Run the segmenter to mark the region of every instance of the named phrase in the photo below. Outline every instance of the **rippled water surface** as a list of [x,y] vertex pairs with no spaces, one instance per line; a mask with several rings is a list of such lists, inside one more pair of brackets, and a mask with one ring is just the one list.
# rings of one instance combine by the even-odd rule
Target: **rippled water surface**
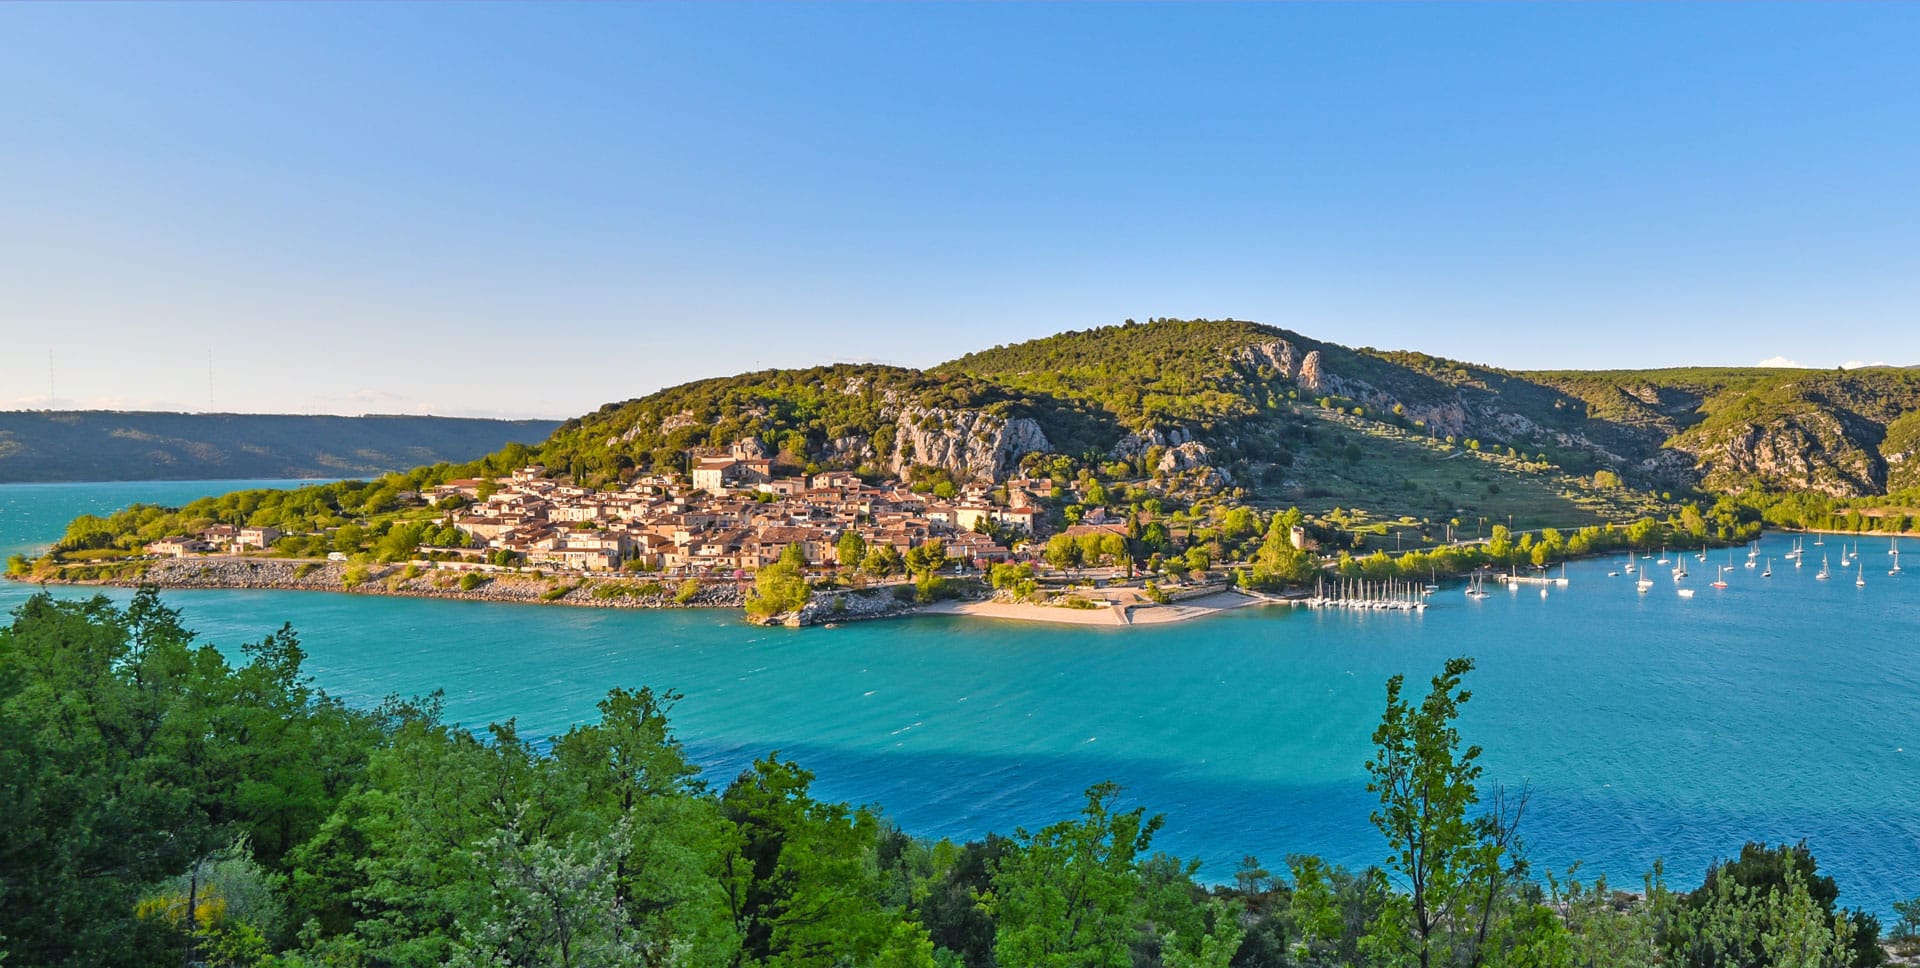
[[[513,717],[528,735],[552,734],[595,714],[594,703],[612,686],[671,688],[686,694],[675,715],[678,731],[718,781],[772,749],[814,770],[824,796],[877,804],[911,832],[959,837],[1042,824],[1072,814],[1086,785],[1111,777],[1169,822],[1157,845],[1205,861],[1204,877],[1225,880],[1246,853],[1277,865],[1288,852],[1314,852],[1354,866],[1379,860],[1385,849],[1369,824],[1363,765],[1390,674],[1427,678],[1454,654],[1478,659],[1462,731],[1484,749],[1489,778],[1534,790],[1525,830],[1536,863],[1558,868],[1576,860],[1631,885],[1661,856],[1675,883],[1694,883],[1708,862],[1750,840],[1807,841],[1843,889],[1842,902],[1881,911],[1920,891],[1920,544],[1912,575],[1889,577],[1886,539],[1866,539],[1864,588],[1848,573],[1815,582],[1820,553],[1839,556],[1832,537],[1802,570],[1777,557],[1791,542],[1775,537],[1773,579],[1736,565],[1725,590],[1712,590],[1713,565],[1688,557],[1695,597],[1683,600],[1666,574],[1643,596],[1612,560],[1573,564],[1566,588],[1501,591],[1478,603],[1449,587],[1425,615],[1320,613],[1256,608],[1186,624],[1125,629],[1050,627],[933,616],[801,631],[752,629],[727,613],[614,611],[285,592],[178,592],[169,596],[204,637],[228,649],[292,621],[312,656],[308,668],[322,688],[357,701],[444,689],[450,717],[472,725]],[[67,517],[139,500],[177,502],[251,482],[0,485],[0,554],[56,538]],[[31,589],[0,585],[0,607],[11,608]]]

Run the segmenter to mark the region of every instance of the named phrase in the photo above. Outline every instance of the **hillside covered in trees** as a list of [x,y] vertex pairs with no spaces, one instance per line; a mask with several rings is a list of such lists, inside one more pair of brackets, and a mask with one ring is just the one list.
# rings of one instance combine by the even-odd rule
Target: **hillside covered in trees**
[[[1884,495],[1920,486],[1920,372],[1891,368],[1828,372],[1787,369],[1513,372],[1414,352],[1351,348],[1249,321],[1161,319],[1076,331],[976,352],[925,371],[865,364],[767,371],[687,383],[569,421],[533,453],[551,469],[594,484],[655,470],[681,470],[695,450],[745,450],[798,469],[842,468],[874,475],[910,475],[917,466],[961,478],[1091,471],[1109,479],[1156,480],[1170,493],[1225,493],[1267,503],[1310,503],[1317,497],[1424,516],[1443,494],[1541,488],[1567,494],[1600,472],[1644,493],[1812,491],[1836,499]],[[1444,459],[1464,459],[1469,475],[1431,466]],[[1424,490],[1436,499],[1406,501],[1400,492]]]
[[530,443],[543,439],[556,427],[556,421],[476,419],[397,415],[341,416],[227,414],[99,411],[0,411],[0,482],[353,477],[372,476],[434,463],[472,461],[515,441]]
[[[959,843],[914,838],[871,809],[818,799],[805,766],[771,754],[712,786],[671,731],[675,696],[640,688],[610,692],[597,719],[552,738],[522,736],[509,721],[478,733],[443,721],[437,695],[354,709],[312,687],[290,627],[238,649],[239,665],[200,640],[148,589],[126,606],[34,596],[0,630],[0,957],[9,965],[58,966],[653,966],[967,968],[1385,968],[1389,966],[1866,968],[1886,962],[1878,918],[1840,905],[1841,889],[1802,845],[1748,844],[1688,888],[1669,886],[1658,867],[1626,894],[1599,877],[1534,869],[1526,859],[1524,794],[1502,793],[1456,725],[1474,663],[1455,658],[1425,686],[1389,679],[1365,774],[1381,839],[1378,865],[1348,870],[1301,851],[1268,868],[1249,856],[1236,872],[1206,871],[1154,847],[1165,820],[1109,782],[1088,789],[1080,812],[1041,827]],[[1910,946],[1920,925],[1920,901],[1897,905],[1889,940]]]

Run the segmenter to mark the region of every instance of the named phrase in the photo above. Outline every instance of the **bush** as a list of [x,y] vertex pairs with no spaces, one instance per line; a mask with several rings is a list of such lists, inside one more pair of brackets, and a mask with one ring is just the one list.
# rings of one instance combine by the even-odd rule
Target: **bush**
[[368,566],[363,563],[353,563],[346,568],[342,579],[343,585],[347,587],[353,587],[364,583],[368,577]]
[[922,604],[930,603],[942,597],[945,591],[946,583],[945,579],[936,574],[926,573],[914,579],[915,600]]
[[479,587],[488,580],[478,572],[467,572],[461,576],[457,586],[463,591],[471,591]]
[[662,597],[666,596],[666,589],[660,583],[651,581],[637,584],[624,582],[603,582],[595,585],[590,593],[594,599],[607,600],[633,598]]
[[674,596],[675,603],[683,605],[688,604],[701,592],[701,586],[698,580],[690,578],[682,583]]

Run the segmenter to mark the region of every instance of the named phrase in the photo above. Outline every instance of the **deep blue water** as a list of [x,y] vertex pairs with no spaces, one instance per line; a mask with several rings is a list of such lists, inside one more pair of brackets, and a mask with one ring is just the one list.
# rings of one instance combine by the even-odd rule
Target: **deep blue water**
[[[1690,887],[1708,864],[1750,840],[1807,841],[1848,902],[1882,912],[1920,888],[1920,573],[1890,578],[1885,539],[1867,539],[1866,588],[1847,574],[1815,582],[1819,553],[1839,553],[1835,537],[1801,570],[1778,558],[1790,539],[1768,538],[1776,577],[1736,567],[1724,592],[1708,588],[1713,569],[1689,557],[1696,598],[1680,599],[1666,575],[1644,596],[1624,577],[1605,577],[1620,560],[1574,563],[1566,589],[1503,591],[1477,603],[1449,587],[1425,615],[1323,613],[1257,608],[1179,625],[1122,629],[1052,627],[934,616],[799,631],[750,628],[729,613],[612,611],[285,592],[173,592],[169,598],[204,637],[230,650],[289,621],[300,631],[318,684],[355,702],[444,688],[450,717],[473,726],[512,716],[527,735],[549,735],[596,714],[592,705],[613,685],[678,689],[677,731],[718,782],[773,749],[815,771],[821,795],[877,805],[912,833],[960,838],[1045,824],[1074,813],[1086,785],[1110,778],[1169,822],[1155,845],[1204,862],[1203,876],[1224,881],[1247,853],[1276,868],[1290,852],[1317,853],[1356,867],[1382,859],[1385,847],[1369,823],[1364,767],[1388,676],[1404,672],[1421,684],[1454,654],[1477,658],[1461,731],[1484,749],[1489,780],[1533,787],[1524,833],[1536,864],[1559,869],[1576,860],[1628,887],[1662,857],[1672,882]],[[51,540],[70,515],[140,500],[177,502],[239,483],[0,485],[0,550]],[[0,585],[0,608],[13,608],[31,589]]]

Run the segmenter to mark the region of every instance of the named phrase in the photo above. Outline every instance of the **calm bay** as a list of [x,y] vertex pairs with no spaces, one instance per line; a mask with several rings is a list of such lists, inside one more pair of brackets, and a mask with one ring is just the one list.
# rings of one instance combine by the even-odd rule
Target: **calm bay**
[[[1799,570],[1781,557],[1792,539],[1769,536],[1774,578],[1764,579],[1736,552],[1727,590],[1707,587],[1726,552],[1688,561],[1694,598],[1680,598],[1664,568],[1644,595],[1613,559],[1572,563],[1565,588],[1521,588],[1474,602],[1449,585],[1424,615],[1248,609],[1193,622],[1127,629],[1059,627],[935,615],[811,630],[755,629],[730,612],[575,609],[300,592],[206,591],[168,593],[189,626],[230,654],[288,621],[300,632],[317,685],[356,704],[444,689],[448,718],[472,726],[513,718],[526,735],[547,736],[596,715],[594,704],[614,685],[678,690],[677,731],[716,783],[773,749],[815,771],[820,795],[875,805],[913,834],[964,838],[1045,824],[1076,812],[1087,785],[1111,778],[1168,823],[1156,846],[1204,861],[1203,878],[1226,881],[1246,853],[1277,869],[1288,852],[1317,853],[1354,867],[1380,860],[1385,846],[1369,824],[1364,765],[1388,676],[1403,672],[1421,683],[1452,655],[1476,657],[1462,732],[1484,749],[1488,780],[1533,788],[1524,833],[1537,867],[1560,869],[1577,860],[1630,889],[1659,857],[1676,885],[1691,886],[1713,858],[1733,854],[1745,840],[1806,841],[1849,903],[1883,913],[1920,890],[1920,577],[1889,577],[1888,539],[1864,538],[1864,588],[1851,570],[1815,581],[1822,553],[1838,559],[1842,538],[1830,535]],[[0,556],[49,543],[72,516],[141,501],[171,504],[247,486],[293,486],[299,482],[203,481],[0,486]],[[0,608],[14,609],[34,587],[1,583]],[[99,590],[59,588],[64,598]]]

